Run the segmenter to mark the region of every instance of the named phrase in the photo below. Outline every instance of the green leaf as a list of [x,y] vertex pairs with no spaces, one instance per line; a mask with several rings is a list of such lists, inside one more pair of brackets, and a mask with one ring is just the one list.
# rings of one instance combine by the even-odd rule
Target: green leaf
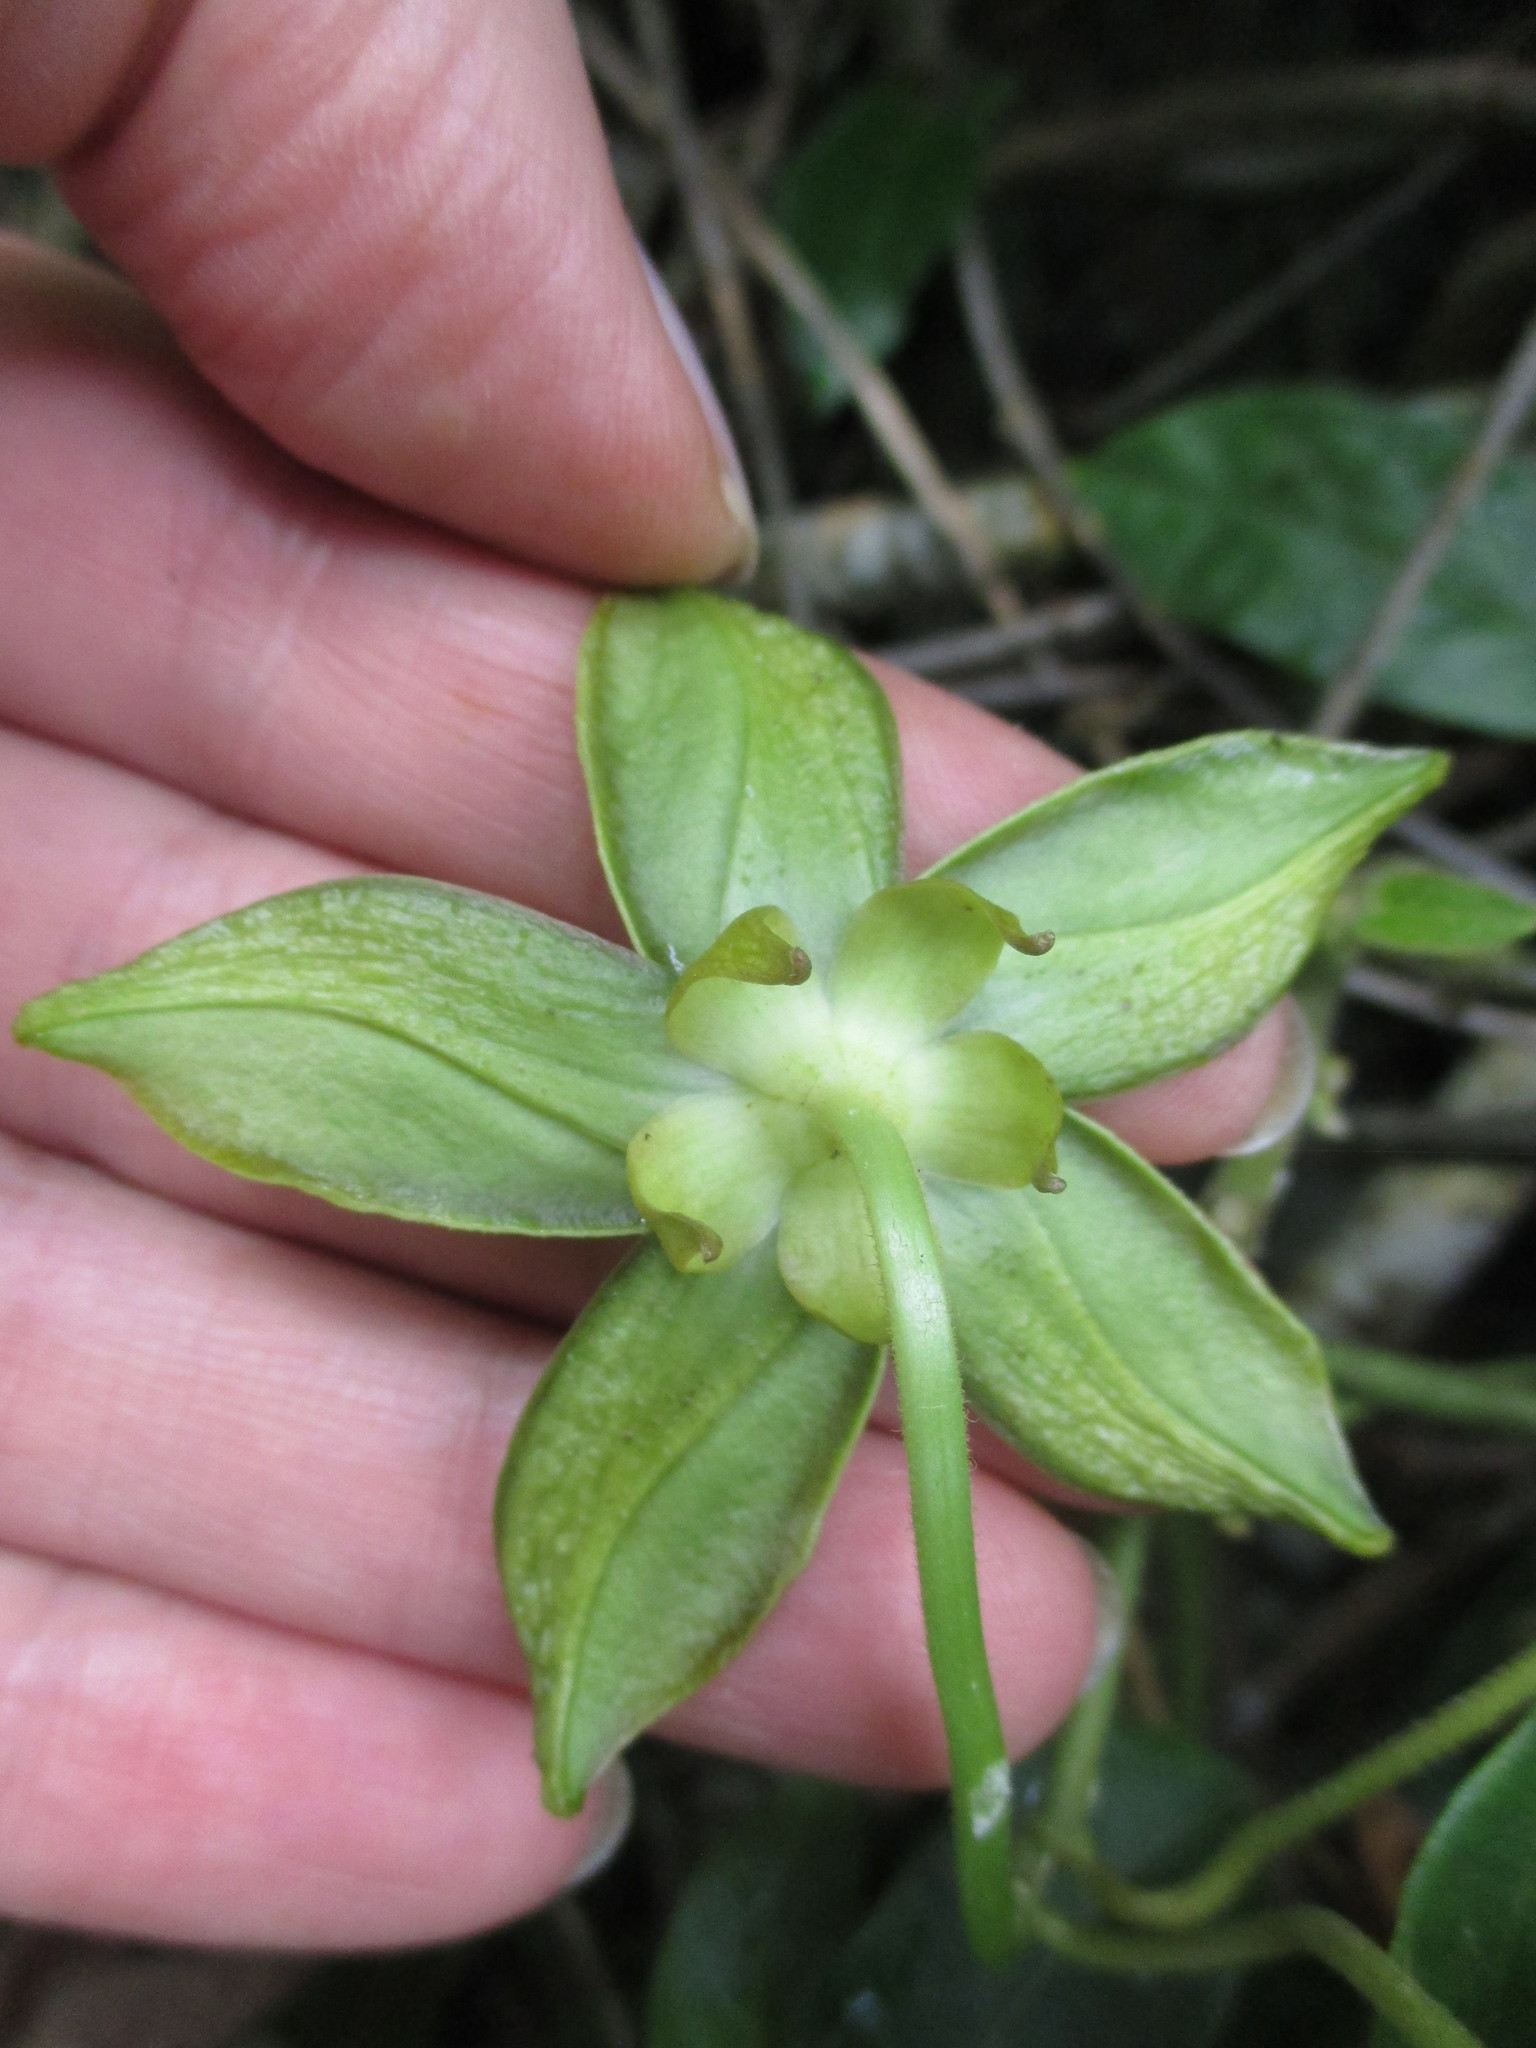
[[1378,833],[1442,778],[1445,762],[1437,753],[1347,746],[1275,733],[1232,733],[1148,754],[1072,783],[954,853],[938,869],[1008,907],[1029,927],[1055,930],[1055,949],[1039,960],[1007,953],[961,1021],[966,1028],[999,1030],[1017,1038],[1042,1060],[1069,1099],[1113,1092],[1198,1061],[1244,1034],[1288,985],[1309,949],[1340,880]]
[[[1432,407],[1312,385],[1233,392],[1181,406],[1125,431],[1077,467],[1078,484],[1104,521],[1111,544],[1145,592],[1170,611],[1322,685],[1349,660],[1468,446],[1471,428]],[[1463,520],[1449,555],[1374,688],[1375,699],[1457,725],[1513,737],[1536,736],[1536,463],[1516,454],[1501,463],[1482,499]]]
[[[869,353],[883,361],[904,339],[915,294],[953,243],[980,192],[987,144],[1011,94],[1007,81],[991,81],[942,102],[902,82],[890,80],[859,88],[844,98],[784,163],[776,179],[771,210]],[[814,409],[827,415],[848,397],[847,383],[802,324],[792,324],[792,352],[805,376]]]
[[655,598],[611,598],[599,606],[583,643],[576,720],[602,860],[619,907],[640,951],[681,973],[741,914],[771,904],[788,915],[814,965],[826,975],[844,924],[861,902],[900,875],[900,764],[893,718],[880,687],[845,649],[743,604],[693,590]]
[[[984,1969],[968,1953],[955,1902],[952,1861],[947,1845],[937,1834],[903,1868],[852,1944],[832,1979],[840,2019],[816,2048],[1053,2048],[1202,2048],[1213,2039],[1234,1992],[1230,1973],[1199,1977],[1138,1977],[1090,1971],[1033,1946],[1003,1970]],[[1113,1731],[1105,1755],[1093,1826],[1107,1860],[1127,1879],[1162,1882],[1193,1870],[1252,1805],[1246,1782],[1235,1766],[1174,1734],[1121,1727]],[[1041,1759],[1031,1759],[1017,1773],[1016,1805],[1028,1808],[1042,1790]]]
[[[1536,1714],[1532,1714],[1462,1782],[1421,1847],[1404,1891],[1391,1954],[1490,2048],[1529,2048],[1536,2031],[1536,1862],[1530,1850],[1536,1831]],[[1407,2048],[1397,2030],[1378,2023],[1372,2048]]]
[[1082,1117],[1068,1115],[1058,1150],[1065,1191],[1051,1196],[935,1181],[929,1191],[947,1268],[968,1395],[987,1420],[1028,1456],[1080,1484],[1118,1497],[1206,1511],[1280,1514],[1299,1519],[1360,1554],[1377,1554],[1392,1540],[1361,1488],[1333,1410],[1319,1347],[1233,1248],[1171,1185],[1107,1132]]
[[826,1973],[862,1915],[870,1832],[869,1800],[847,1788],[792,1778],[781,1785],[765,1807],[741,1821],[692,1873],[666,1930],[647,1999],[646,2048],[815,2048],[831,2015],[826,2010]]
[[1536,908],[1514,899],[1500,890],[1431,868],[1401,862],[1366,877],[1360,906],[1352,920],[1353,937],[1377,949],[1419,954],[1452,955],[1490,951],[1509,946],[1536,931]]
[[557,1813],[577,1810],[587,1785],[629,1739],[730,1661],[807,1559],[830,1496],[879,1382],[879,1354],[806,1315],[783,1288],[769,1241],[723,1275],[679,1276],[656,1245],[644,1246],[600,1291],[563,1343],[514,1435],[497,1500],[496,1525],[504,1586],[532,1676],[537,1748],[548,1802]]
[[711,1081],[672,1052],[662,1031],[668,977],[627,951],[499,899],[419,879],[379,877],[333,882],[268,899],[187,933],[122,968],[54,990],[23,1008],[14,1030],[21,1043],[103,1068],[184,1145],[234,1172],[303,1189],[343,1206],[467,1229],[574,1235],[636,1230],[622,1148],[655,1108]]

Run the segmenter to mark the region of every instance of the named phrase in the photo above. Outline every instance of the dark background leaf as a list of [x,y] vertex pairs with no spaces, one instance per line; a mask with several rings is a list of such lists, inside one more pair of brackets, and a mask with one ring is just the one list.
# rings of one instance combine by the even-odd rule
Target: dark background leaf
[[1461,877],[1426,869],[1388,869],[1369,883],[1352,929],[1364,944],[1380,949],[1446,955],[1497,949],[1512,944],[1536,931],[1536,910],[1499,891]]
[[674,1916],[649,1992],[646,2048],[797,2048],[818,2038],[826,2017],[826,1971],[863,1914],[872,1833],[870,1801],[851,1791],[811,1780],[786,1780],[763,1807],[727,1837],[694,1875]]
[[[886,80],[858,89],[832,110],[781,168],[774,191],[774,215],[870,353],[883,361],[906,336],[913,297],[951,245],[980,191],[986,146],[1011,95],[1007,81],[997,79],[939,100],[899,80]],[[815,409],[827,414],[848,397],[847,382],[802,325],[794,325],[791,346]]]
[[[816,1809],[815,1796],[796,1792],[745,1823],[701,1866],[685,1892],[659,1963],[646,2048],[923,2048],[1093,2048],[1133,2039],[1139,2048],[1196,2048],[1213,2039],[1233,1993],[1231,1977],[1129,1979],[1082,1971],[1035,1947],[1004,1971],[988,1971],[970,1956],[959,1916],[947,1833],[942,1825],[926,1828],[856,1929],[857,1872],[875,1837],[855,1808],[822,1794],[822,1850],[803,1830]],[[1124,1874],[1147,1881],[1173,1877],[1195,1866],[1250,1804],[1248,1782],[1227,1760],[1172,1733],[1122,1726],[1109,1743],[1094,1826],[1106,1855]],[[1016,1784],[1021,1807],[1039,1797],[1045,1765],[1043,1754],[1020,1767]]]
[[[1536,1717],[1534,1713],[1465,1779],[1434,1826],[1408,1879],[1392,1953],[1490,2048],[1529,2048],[1536,2036],[1536,1822]],[[1397,2030],[1378,2025],[1372,2048],[1406,2048]]]
[[[1358,646],[1400,563],[1430,515],[1467,444],[1466,425],[1436,408],[1323,386],[1278,386],[1194,400],[1124,432],[1078,465],[1078,482],[1103,519],[1111,541],[1144,589],[1178,618],[1216,632],[1320,685],[1341,668]],[[1505,460],[1460,535],[1375,688],[1377,700],[1474,730],[1530,739],[1536,730],[1536,462],[1516,455]]]

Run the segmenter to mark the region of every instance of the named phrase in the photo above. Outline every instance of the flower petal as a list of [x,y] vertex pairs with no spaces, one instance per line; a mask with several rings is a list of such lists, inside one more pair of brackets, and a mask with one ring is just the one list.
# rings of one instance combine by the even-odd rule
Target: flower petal
[[968,1392],[980,1412],[1024,1453],[1079,1484],[1131,1499],[1201,1510],[1288,1514],[1365,1556],[1386,1549],[1391,1538],[1360,1487],[1331,1400],[1316,1342],[1196,1209],[1109,1133],[1069,1114],[1060,1139],[1065,1193],[1050,1196],[935,1182],[929,1192],[945,1258]]
[[888,1050],[899,1051],[929,1039],[968,1004],[994,970],[1005,944],[1036,953],[1048,950],[1049,938],[1030,939],[1014,917],[956,881],[933,878],[882,889],[863,904],[850,921],[831,977],[834,1017],[850,1036],[876,1038]]
[[792,1100],[804,1100],[818,1086],[831,1061],[831,1016],[818,977],[796,984],[770,984],[713,974],[678,985],[669,1004],[665,1029],[674,1048],[688,1059],[738,1081],[745,1087]]
[[884,1343],[889,1335],[890,1321],[872,1228],[859,1182],[847,1157],[840,1155],[798,1175],[784,1198],[778,1242],[778,1263],[786,1285],[802,1307],[860,1342]]
[[812,965],[789,918],[775,906],[765,904],[739,915],[681,975],[668,996],[669,1013],[696,982],[716,978],[761,985],[799,986],[810,978]]
[[563,1343],[516,1432],[498,1493],[495,1524],[504,1586],[530,1670],[546,1801],[560,1814],[577,1810],[586,1787],[629,1739],[732,1659],[809,1557],[824,1511],[878,1387],[880,1356],[803,1313],[786,1293],[767,1244],[725,1275],[679,1276],[655,1246],[642,1247],[599,1292]]
[[794,1174],[829,1150],[829,1144],[806,1113],[784,1103],[731,1091],[685,1098],[649,1121],[632,1139],[627,1154],[629,1185],[636,1207],[655,1230],[676,1269],[689,1273],[727,1270],[768,1233],[777,1221],[784,1192]]
[[961,1180],[1014,1188],[1029,1186],[1052,1161],[1053,1146],[1062,1121],[1062,1100],[1054,1081],[1038,1060],[1013,1040],[999,1033],[977,1032],[957,1035],[909,1052],[898,1071],[906,1103],[900,1125],[914,1161],[921,1168]]

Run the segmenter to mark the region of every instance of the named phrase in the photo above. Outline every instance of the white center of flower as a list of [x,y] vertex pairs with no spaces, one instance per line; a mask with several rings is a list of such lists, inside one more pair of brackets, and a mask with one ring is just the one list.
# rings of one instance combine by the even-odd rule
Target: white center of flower
[[722,1077],[721,1089],[684,1098],[643,1126],[627,1149],[633,1199],[680,1271],[724,1271],[777,1227],[779,1264],[787,1285],[805,1307],[862,1340],[881,1341],[888,1324],[872,1234],[861,1191],[837,1138],[839,1112],[858,1102],[895,1125],[920,1170],[997,1186],[1051,1186],[1061,1098],[1044,1066],[1014,1041],[998,1033],[948,1031],[995,966],[1004,943],[1038,954],[1050,938],[1030,939],[1011,917],[956,883],[933,879],[880,891],[853,916],[826,981],[803,953],[787,916],[769,906],[742,915],[679,980],[669,1004],[666,1030],[677,1050]]

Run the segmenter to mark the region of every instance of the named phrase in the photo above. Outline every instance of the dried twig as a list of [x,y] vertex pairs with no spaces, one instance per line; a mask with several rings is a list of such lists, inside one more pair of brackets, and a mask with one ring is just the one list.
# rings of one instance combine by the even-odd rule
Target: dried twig
[[878,648],[881,657],[918,674],[933,678],[949,676],[1011,656],[1095,635],[1120,620],[1124,607],[1119,599],[1108,592],[1092,592],[1054,600],[1034,607],[1006,625],[964,629]]
[[580,0],[574,0],[572,15],[583,59],[592,81],[610,98],[636,128],[660,140],[665,134],[665,117],[661,93],[646,71],[599,14]]
[[824,6],[824,0],[756,0],[768,76],[768,81],[745,124],[737,161],[740,174],[749,188],[758,189],[779,157],[799,100],[812,38]]
[[725,197],[732,228],[748,260],[809,328],[844,377],[865,420],[918,501],[955,550],[993,619],[1000,623],[1018,617],[1023,605],[986,533],[963,494],[953,484],[891,379],[868,353],[792,247],[740,188],[730,187]]
[[1345,1129],[1316,1140],[1331,1150],[1419,1160],[1529,1166],[1536,1163],[1536,1106],[1525,1112],[1513,1110],[1482,1116],[1460,1116],[1440,1111],[1373,1105],[1351,1112]]
[[1536,69],[1490,55],[1469,58],[1315,68],[1261,76],[1237,76],[1181,87],[1096,114],[1025,123],[1000,139],[990,156],[989,173],[994,182],[1085,173],[1113,174],[1189,153],[1192,143],[1217,135],[1248,137],[1267,126],[1419,132],[1426,128],[1536,130]]
[[[988,674],[948,685],[954,694],[1008,717],[1065,704],[1081,704],[1109,696],[1136,697],[1155,703],[1173,679],[1127,663],[1076,665],[1048,656],[1026,671]],[[1134,715],[1142,715],[1142,703],[1134,704]]]
[[[1289,1276],[1286,1299],[1307,1324],[1326,1340],[1380,1343],[1413,1350],[1444,1303],[1456,1295],[1497,1249],[1536,1188],[1536,1177],[1524,1163],[1474,1164],[1459,1160],[1448,1164],[1395,1163],[1371,1175],[1346,1203],[1326,1236],[1303,1255]],[[1536,1101],[1536,1042],[1529,1038],[1488,1038],[1477,1041],[1434,1095],[1435,1113],[1462,1118],[1520,1116]]]
[[1194,382],[1275,319],[1302,301],[1379,237],[1443,188],[1468,159],[1466,146],[1453,143],[1442,148],[1353,212],[1329,233],[1313,241],[1271,277],[1227,307],[1199,331],[1136,374],[1118,388],[1074,415],[1076,425],[1092,439],[1150,411]]
[[1173,665],[1197,677],[1231,716],[1250,723],[1271,724],[1273,708],[1243,677],[1212,657],[1144,597],[1105,541],[1099,520],[1074,487],[1064,452],[1010,335],[991,258],[979,227],[973,224],[962,237],[956,255],[956,274],[968,332],[997,413],[999,430],[1034,472],[1041,489],[1082,552],[1093,561],[1146,634]]
[[[849,618],[873,618],[912,600],[954,600],[965,595],[968,583],[958,555],[923,506],[908,499],[862,494],[803,507],[764,533],[763,574],[766,583],[784,555],[792,555],[816,606]],[[1060,524],[1030,479],[1007,475],[957,486],[1001,565],[1047,574],[1059,567],[1068,543]]]
[[1432,1025],[1463,1031],[1475,1037],[1517,1039],[1536,1045],[1536,1014],[1463,997],[1449,989],[1430,986],[1409,976],[1373,965],[1361,965],[1350,970],[1346,980],[1347,992],[1358,999]]
[[1402,1627],[1408,1617],[1530,1529],[1536,1505],[1524,1489],[1511,1492],[1470,1522],[1452,1528],[1436,1548],[1404,1551],[1352,1580],[1297,1628],[1277,1660],[1239,1687],[1228,1704],[1232,1733],[1248,1742],[1268,1730],[1335,1673],[1358,1661],[1363,1649]]
[[1523,902],[1536,904],[1536,880],[1464,833],[1459,832],[1421,809],[1400,820],[1394,828],[1392,836],[1455,872],[1500,889]]
[[[730,377],[757,487],[770,519],[781,518],[793,502],[789,472],[745,286],[722,208],[717,167],[694,117],[667,0],[630,0],[630,16],[655,86],[664,137]],[[805,612],[797,590],[785,589],[790,612]]]
[[[1023,605],[983,527],[949,478],[893,383],[868,354],[799,257],[713,155],[692,119],[683,94],[681,69],[664,0],[630,0],[636,28],[661,87],[654,103],[636,91],[632,67],[614,64],[613,37],[596,31],[595,19],[580,9],[577,18],[588,63],[632,117],[655,130],[658,116],[664,127],[702,263],[711,279],[712,303],[729,356],[735,315],[716,303],[718,246],[727,222],[745,257],[811,329],[844,376],[867,424],[925,511],[948,540],[995,621],[1015,618]],[[745,317],[745,301],[733,251],[728,251],[729,268]],[[783,513],[764,489],[771,518]]]
[[1532,317],[1496,386],[1481,428],[1378,611],[1355,655],[1330,685],[1311,726],[1314,732],[1334,739],[1347,733],[1363,708],[1372,685],[1390,659],[1470,511],[1483,494],[1500,459],[1506,453],[1536,399],[1536,319]]

